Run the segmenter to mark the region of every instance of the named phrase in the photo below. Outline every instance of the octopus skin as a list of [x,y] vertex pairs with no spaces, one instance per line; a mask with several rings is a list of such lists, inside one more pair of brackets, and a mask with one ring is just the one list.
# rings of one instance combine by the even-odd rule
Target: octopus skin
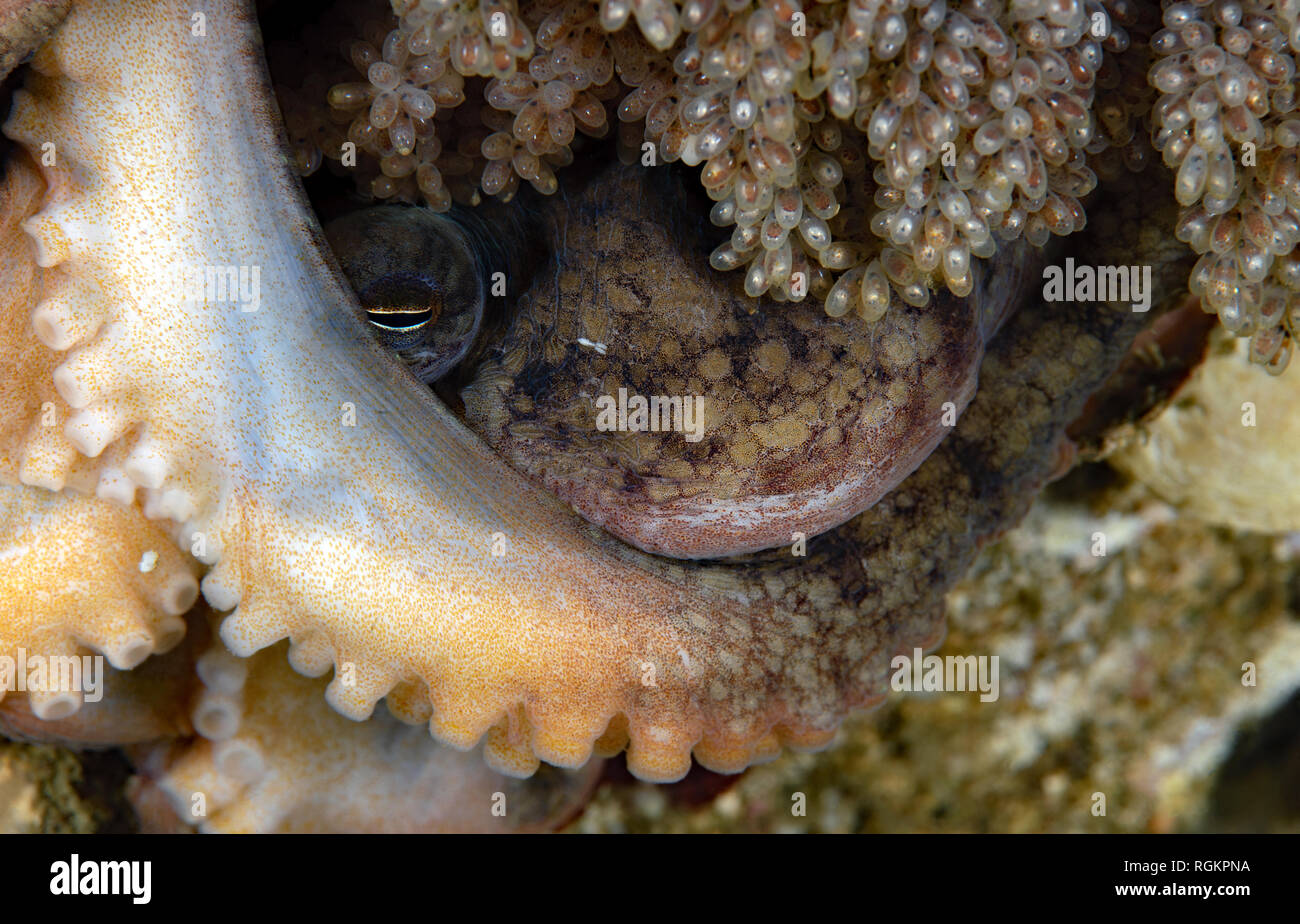
[[[363,315],[289,166],[251,12],[243,3],[79,2],[34,58],[4,131],[23,148],[6,167],[3,204],[5,299],[0,336],[0,473],[14,509],[47,508],[51,581],[66,584],[77,573],[136,580],[143,551],[156,550],[177,586],[206,568],[201,594],[220,619],[208,658],[247,678],[221,695],[245,697],[240,708],[216,709],[141,757],[140,804],[182,817],[197,790],[211,795],[213,831],[383,827],[357,810],[297,804],[286,793],[324,775],[326,741],[352,728],[356,772],[340,785],[403,788],[435,754],[479,747],[493,772],[528,778],[544,762],[577,772],[555,803],[568,805],[589,788],[595,758],[626,750],[629,769],[646,780],[678,780],[692,763],[732,773],[788,747],[826,746],[846,711],[881,701],[892,655],[941,641],[943,595],[986,539],[1014,524],[1057,464],[1064,430],[1146,321],[1123,305],[1035,305],[1031,295],[987,344],[970,406],[936,447],[933,436],[875,505],[814,526],[806,557],[773,550],[739,562],[682,562],[649,556],[603,533],[499,457],[369,335]],[[1113,209],[1068,243],[1097,263],[1152,263],[1159,305],[1182,292],[1191,254],[1150,226],[1175,206],[1155,193],[1139,201],[1117,183]],[[66,643],[91,646],[124,670],[176,643],[166,617],[185,596],[141,590],[138,582],[106,585],[129,611],[102,626],[74,599],[51,616]],[[185,271],[210,265],[260,268],[260,307],[185,303],[174,284]],[[58,528],[89,517],[115,539],[79,548]],[[0,599],[27,604],[36,595],[21,573],[0,570]],[[426,725],[436,744],[373,712],[381,698],[398,721]],[[0,643],[21,643],[22,608],[0,625]],[[963,404],[974,386],[948,385],[940,396]],[[384,778],[384,741],[399,754],[393,776]],[[473,773],[450,755],[438,773]],[[280,734],[293,714],[302,734],[290,741]],[[391,819],[403,811],[396,800],[380,807]]]
[[[16,100],[7,132],[37,150],[43,138],[59,138],[60,166],[46,169],[46,203],[23,225],[36,243],[37,263],[73,294],[48,297],[37,307],[35,329],[71,351],[53,375],[57,390],[75,412],[64,429],[68,445],[23,442],[20,468],[48,470],[43,485],[60,487],[77,456],[100,457],[98,492],[145,493],[146,505],[179,523],[183,544],[206,546],[205,598],[229,615],[220,636],[241,657],[289,636],[293,665],[311,676],[344,662],[355,666],[355,684],[332,680],[326,697],[343,715],[364,720],[382,696],[402,718],[428,721],[435,738],[465,748],[488,736],[488,760],[498,768],[529,774],[539,761],[578,767],[618,716],[625,716],[631,769],[645,778],[671,780],[685,774],[692,748],[706,765],[735,770],[783,737],[796,744],[821,744],[830,738],[843,701],[868,701],[887,657],[929,637],[865,641],[874,663],[838,684],[818,685],[820,675],[845,669],[776,639],[775,603],[758,581],[711,582],[709,573],[638,560],[591,538],[574,516],[503,465],[369,340],[274,143],[271,118],[251,92],[223,109],[203,88],[264,83],[255,57],[203,53],[217,43],[189,36],[188,18],[165,4],[91,4],[77,8],[33,62],[33,78]],[[266,305],[257,313],[177,310],[172,271],[187,264],[261,267]],[[208,10],[208,34],[254,42],[253,24],[226,6]],[[754,706],[774,675],[804,678],[788,701]],[[160,39],[141,50],[112,24],[124,16]],[[221,177],[229,193],[199,203],[206,177]],[[241,181],[225,165],[241,161],[263,181]],[[697,695],[713,674],[728,677],[708,698]],[[230,133],[200,139],[197,128],[216,122]],[[506,535],[508,555],[490,555],[494,533]],[[127,93],[153,100],[149,109],[130,104]],[[150,231],[164,220],[170,234]]]
[[601,774],[601,760],[571,772],[547,768],[525,781],[487,771],[477,750],[465,753],[434,743],[425,731],[382,714],[365,723],[350,722],[324,705],[320,681],[308,681],[291,671],[281,644],[246,659],[235,658],[206,632],[207,613],[196,617],[195,657],[189,659],[195,734],[190,739],[137,746],[131,753],[140,771],[129,792],[147,831],[182,831],[193,825],[203,832],[370,833],[521,833],[550,830],[571,818],[584,805]]
[[[869,508],[912,472],[946,436],[975,392],[984,347],[1030,287],[1038,259],[1024,243],[1008,246],[979,270],[979,284],[966,299],[943,293],[925,310],[899,304],[866,336],[859,318],[829,318],[820,306],[755,300],[719,282],[707,261],[706,222],[683,184],[639,168],[615,165],[598,173],[563,202],[536,215],[552,242],[537,279],[506,332],[486,340],[487,355],[462,393],[468,423],[514,466],[574,506],[587,520],[642,550],[679,559],[715,559],[789,545],[795,534],[820,535]],[[598,431],[590,425],[594,397],[621,393],[691,395],[703,420],[698,440],[674,433]]]

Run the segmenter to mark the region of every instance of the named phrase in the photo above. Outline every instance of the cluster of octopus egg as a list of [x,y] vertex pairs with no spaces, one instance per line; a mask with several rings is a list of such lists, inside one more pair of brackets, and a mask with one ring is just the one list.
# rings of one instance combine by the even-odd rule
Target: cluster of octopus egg
[[1157,94],[1147,81],[1152,59],[1150,38],[1160,26],[1160,11],[1158,6],[1144,0],[1105,0],[1106,11],[1110,14],[1113,31],[1103,44],[1106,53],[1096,74],[1093,106],[1094,138],[1085,149],[1089,156],[1089,164],[1103,181],[1116,179],[1124,171],[1139,173],[1145,168],[1153,153],[1151,144],[1150,113]]
[[1176,234],[1202,255],[1191,275],[1190,288],[1233,334],[1250,337],[1250,358],[1276,373],[1286,367],[1292,351],[1291,339],[1300,336],[1300,223],[1300,178],[1296,150],[1300,132],[1294,53],[1300,52],[1300,0],[1194,0],[1163,4],[1163,28],[1150,39],[1157,62],[1150,73],[1151,84],[1162,94],[1152,112],[1155,146],[1168,166],[1177,170],[1175,193],[1182,209]]
[[[614,70],[634,79],[646,73],[652,50],[632,32],[610,36],[600,23],[598,7],[584,0],[538,0],[519,12],[513,1],[457,2],[453,0],[393,0],[391,12],[373,3],[345,3],[333,8],[290,49],[279,54],[283,70],[308,74],[296,88],[276,84],[300,172],[307,176],[321,166],[322,156],[354,171],[361,189],[376,198],[423,202],[438,211],[447,211],[454,201],[476,205],[486,193],[508,202],[524,180],[545,195],[557,190],[555,171],[572,161],[575,136],[603,137],[610,129],[605,102],[625,90]],[[325,60],[309,60],[310,49],[338,48],[338,54]]]
[[[623,155],[698,166],[715,222],[733,233],[709,258],[715,269],[743,271],[746,292],[782,300],[822,299],[829,314],[880,318],[894,295],[920,307],[940,285],[962,296],[973,287],[971,261],[1020,236],[1037,245],[1084,227],[1083,199],[1113,169],[1139,169],[1154,148],[1177,173],[1177,195],[1186,209],[1176,233],[1203,255],[1190,284],[1231,331],[1252,337],[1252,357],[1277,372],[1286,365],[1300,322],[1300,212],[1293,208],[1297,192],[1294,62],[1298,0],[959,0],[535,0],[522,6],[502,0],[372,0],[342,7],[323,46],[341,49],[333,68],[310,61],[302,91],[282,100],[304,174],[328,158],[351,168],[370,195],[424,202],[439,211],[489,195],[508,200],[525,180],[541,193],[552,193],[581,136],[604,137],[616,122]],[[349,140],[358,152],[355,167],[343,155]]]
[[[1096,185],[1083,153],[1092,138],[1092,83],[1102,60],[1102,39],[1114,36],[1108,14],[1093,0],[968,0],[960,4],[934,0],[865,0],[813,5],[806,13],[792,0],[735,11],[717,9],[694,29],[674,61],[680,103],[663,129],[648,112],[646,135],[661,141],[665,158],[704,164],[703,183],[715,200],[714,221],[737,226],[730,243],[716,250],[711,261],[719,269],[745,266],[748,294],[798,299],[805,290],[824,294],[828,313],[839,316],[852,308],[869,321],[884,314],[892,288],[905,302],[922,307],[939,284],[962,296],[972,289],[971,257],[991,257],[998,242],[1023,236],[1038,244],[1081,228],[1085,218],[1079,200]],[[864,170],[864,150],[875,168]]]
[[[538,0],[519,9],[508,1],[392,0],[392,16],[350,14],[353,37],[324,45],[341,48],[343,64],[322,78],[320,64],[298,94],[281,93],[301,170],[315,170],[324,156],[346,164],[344,141],[355,145],[358,178],[375,197],[422,201],[439,210],[489,194],[508,200],[525,180],[544,194],[556,189],[555,171],[570,162],[576,135],[606,135],[616,112],[625,146],[649,144],[652,160],[702,164],[701,181],[716,203],[711,218],[734,233],[710,258],[718,269],[744,269],[747,293],[794,301],[813,294],[833,316],[854,311],[870,321],[883,316],[893,291],[909,304],[924,305],[937,285],[964,296],[972,289],[971,258],[991,256],[1000,241],[1024,236],[1036,243],[1083,227],[1081,199],[1096,183],[1083,154],[1092,139],[1092,86],[1105,42],[1120,35],[1097,0],[844,0],[801,4],[801,0]],[[326,81],[328,110],[302,105]]]

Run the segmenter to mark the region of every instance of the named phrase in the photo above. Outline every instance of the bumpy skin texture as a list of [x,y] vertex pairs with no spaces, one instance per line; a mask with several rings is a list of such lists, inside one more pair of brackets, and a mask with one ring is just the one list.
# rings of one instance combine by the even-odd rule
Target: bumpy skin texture
[[[228,3],[206,3],[208,40],[193,40],[187,4],[101,1],[82,4],[33,64],[36,71],[5,130],[35,151],[49,137],[60,143],[43,209],[26,224],[45,272],[42,341],[51,353],[70,351],[52,377],[77,414],[48,445],[36,443],[31,415],[6,434],[3,450],[24,479],[59,488],[88,474],[98,492],[177,520],[188,547],[201,537],[213,567],[202,584],[209,603],[229,610],[219,634],[233,654],[246,658],[288,637],[293,668],[315,677],[337,668],[325,698],[348,718],[368,718],[380,697],[403,719],[425,721],[438,739],[468,750],[486,735],[486,759],[501,772],[527,776],[543,761],[572,768],[627,746],[632,772],[652,781],[679,778],[694,757],[710,768],[736,772],[780,747],[825,745],[846,711],[882,697],[892,654],[939,641],[943,593],[986,537],[1012,524],[1055,464],[1060,431],[1144,321],[1124,307],[1033,306],[1000,335],[984,365],[982,391],[948,439],[916,473],[873,510],[812,543],[807,559],[778,553],[744,565],[670,564],[641,555],[604,536],[507,467],[372,341],[285,164],[248,11]],[[262,311],[177,303],[172,270],[184,264],[262,267]],[[1121,226],[1098,225],[1078,246],[1091,263],[1169,262],[1164,239],[1137,240],[1137,207],[1120,201]],[[45,359],[5,370],[5,379],[39,390],[52,378]],[[1158,273],[1157,299],[1170,293],[1187,266]],[[1120,190],[1150,213],[1153,197]]]
[[[708,264],[707,222],[681,177],[615,164],[563,198],[541,203],[536,220],[545,230],[549,252],[504,336],[489,349],[463,396],[468,422],[516,467],[573,505],[585,518],[641,549],[676,558],[717,558],[789,544],[794,534],[818,535],[858,515],[910,474],[948,433],[974,392],[985,340],[1034,275],[1027,246],[1013,245],[979,272],[980,283],[967,300],[943,295],[923,310],[895,301],[884,319],[869,327],[856,317],[833,319],[814,304],[784,304],[746,297],[738,279],[721,278]],[[655,431],[694,424],[695,433],[598,430],[598,398],[618,399],[621,388],[629,396],[690,398],[696,417],[653,415]]]
[[[66,718],[41,718],[34,710],[37,705],[30,694],[10,693],[0,704],[0,735],[12,739],[42,743],[53,743],[76,749],[116,747],[150,743],[194,735],[189,713],[195,682],[191,644],[188,638],[167,653],[152,657],[132,670],[119,670],[105,664],[102,680],[102,698],[96,702],[87,702]],[[78,504],[96,504],[92,499],[77,499]]]
[[[711,768],[737,770],[784,742],[805,747],[826,743],[845,710],[878,697],[893,653],[937,640],[937,618],[898,623],[882,612],[857,614],[852,586],[785,566],[768,573],[685,568],[644,559],[593,531],[502,463],[371,340],[287,169],[247,14],[220,3],[206,7],[208,38],[190,35],[188,8],[156,3],[90,2],[79,7],[45,48],[5,130],[35,151],[44,139],[58,139],[59,160],[43,170],[49,187],[43,209],[25,223],[46,275],[64,284],[35,309],[44,345],[71,351],[53,375],[61,397],[78,410],[54,442],[40,443],[32,419],[5,450],[44,485],[59,488],[79,475],[79,454],[98,458],[90,470],[99,493],[127,501],[143,490],[146,512],[179,520],[184,543],[215,563],[202,585],[210,604],[234,611],[220,632],[233,653],[244,657],[289,636],[293,666],[313,677],[340,666],[326,696],[345,716],[367,719],[382,696],[403,719],[428,722],[436,738],[466,749],[488,735],[486,755],[499,770],[527,776],[541,760],[572,768],[627,744],[634,773],[665,781],[685,774],[692,751]],[[262,311],[178,302],[175,272],[196,265],[262,267]],[[11,370],[10,380],[39,389],[49,371],[40,366]],[[142,44],[125,38],[143,29],[156,40]],[[214,118],[230,132],[208,132]],[[499,534],[506,554],[492,555]]]
[[[125,671],[139,666],[151,653],[170,651],[185,634],[180,615],[191,607],[198,596],[197,565],[180,552],[159,526],[141,517],[137,511],[103,500],[50,493],[31,488],[0,485],[0,595],[0,655],[17,659],[20,648],[34,656],[81,655],[91,650],[104,654],[111,665]],[[81,693],[70,690],[28,692],[29,707],[38,718],[64,719],[82,708]],[[7,697],[0,685],[0,702]]]
[[[108,499],[53,493],[16,483],[22,479],[41,486],[47,474],[38,467],[24,466],[15,445],[53,446],[66,471],[62,482],[91,493],[97,481],[88,460],[79,460],[62,431],[71,414],[51,381],[59,358],[36,338],[29,320],[48,281],[20,224],[36,210],[46,189],[34,166],[18,151],[6,160],[0,191],[0,351],[7,374],[0,375],[0,554],[0,655],[17,659],[18,649],[43,657],[103,653],[113,668],[134,669],[151,654],[171,650],[185,631],[180,617],[197,599],[199,565],[179,550],[165,528]],[[81,694],[70,690],[6,694],[0,687],[4,715],[0,722],[11,734],[103,744],[145,740],[175,726],[173,713],[162,703],[118,717],[109,703],[97,703],[83,713]],[[149,684],[132,680],[127,686],[144,687]]]
[[462,753],[432,742],[425,731],[380,714],[363,724],[349,721],[327,708],[321,695],[324,682],[297,677],[286,662],[284,646],[273,647],[242,661],[208,638],[202,613],[194,620],[200,664],[193,711],[198,736],[184,742],[168,742],[132,751],[141,771],[130,794],[148,831],[172,831],[194,826],[205,832],[248,833],[508,833],[545,831],[564,823],[586,802],[602,771],[600,760],[572,773],[548,769],[525,781],[505,777],[486,769],[478,752]]
[[[1022,517],[1042,483],[1057,473],[1059,447],[1068,426],[1149,320],[1126,305],[1043,304],[1031,299],[998,336],[981,369],[980,389],[955,431],[910,479],[848,526],[862,544],[864,572],[879,590],[871,596],[874,606],[905,614],[922,602],[940,605],[934,587],[946,587],[965,570],[983,541],[1008,529]],[[1066,252],[1095,265],[1151,264],[1153,268],[1153,312],[1160,312],[1181,299],[1192,256],[1186,247],[1157,230],[1174,212],[1173,196],[1162,193],[1167,176],[1157,167],[1116,183],[1107,189],[1108,203],[1084,233],[1066,240]]]
[[[4,165],[4,182],[0,186],[0,345],[6,370],[22,370],[22,374],[10,374],[0,377],[0,480],[11,484],[21,479],[31,484],[43,484],[43,473],[30,466],[24,471],[22,454],[14,451],[20,445],[58,444],[58,450],[53,454],[66,467],[75,457],[75,452],[62,436],[61,427],[68,417],[68,408],[53,386],[53,372],[60,358],[37,339],[29,323],[44,288],[43,270],[37,266],[30,243],[20,224],[38,209],[47,188],[35,168],[22,152],[15,152]],[[46,426],[52,409],[55,426]]]

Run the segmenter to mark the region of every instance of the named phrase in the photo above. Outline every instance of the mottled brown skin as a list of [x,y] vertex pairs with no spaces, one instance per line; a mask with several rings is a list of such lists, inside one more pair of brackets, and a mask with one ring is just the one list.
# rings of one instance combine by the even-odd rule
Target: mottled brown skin
[[[883,613],[897,623],[931,619],[942,612],[944,593],[967,569],[984,543],[1018,523],[1059,462],[1058,447],[1088,398],[1120,362],[1133,339],[1148,324],[1148,315],[1132,312],[1128,305],[1043,304],[1035,292],[993,343],[981,369],[980,389],[954,432],[913,475],[871,509],[833,533],[826,542],[850,545],[859,568],[859,613]],[[1172,220],[1175,208],[1163,168],[1152,167],[1145,177],[1128,177],[1109,189],[1104,207],[1089,209],[1094,221],[1087,230],[1065,241],[1065,252],[1094,264],[1153,264],[1155,311],[1181,300],[1193,257],[1183,245],[1158,230]]]
[[[974,552],[961,552],[949,559],[943,548],[955,551],[962,543],[960,534],[944,533],[943,523],[962,523],[982,542],[1014,525],[1033,501],[1038,488],[1052,472],[1055,456],[1053,449],[1088,400],[1123,359],[1135,337],[1150,323],[1151,314],[1134,313],[1127,304],[1043,304],[1036,292],[997,338],[982,367],[980,390],[953,434],[906,483],[851,525],[871,554],[873,572],[893,559],[914,559],[920,541],[923,561],[943,569],[930,572],[941,581],[965,570]],[[1187,248],[1162,229],[1171,227],[1177,210],[1165,168],[1155,164],[1139,175],[1124,177],[1105,188],[1089,206],[1090,224],[1085,231],[1066,240],[1061,254],[1095,265],[1152,265],[1154,290],[1152,312],[1157,314],[1184,300],[1187,275],[1195,259]],[[890,526],[902,514],[910,523]]]
[[[895,301],[882,321],[870,326],[855,317],[830,318],[816,298],[787,304],[745,296],[738,275],[721,275],[708,266],[707,254],[723,234],[704,220],[685,180],[675,172],[614,165],[546,204],[542,219],[552,245],[506,331],[491,343],[471,385],[462,392],[467,420],[514,466],[565,499],[587,519],[641,549],[677,558],[717,558],[787,545],[796,531],[810,537],[842,524],[878,500],[918,466],[945,436],[973,394],[986,335],[1031,275],[1023,247],[1009,248],[982,270],[981,283],[968,300],[941,293],[927,309]],[[629,395],[703,397],[702,439],[691,441],[681,432],[607,432],[597,428],[598,397],[618,395],[621,388]]]
[[[840,717],[847,709],[878,703],[884,694],[891,655],[914,646],[931,647],[943,636],[943,594],[968,567],[982,543],[1016,523],[1056,464],[1059,439],[1084,402],[1119,361],[1148,318],[1119,305],[1041,305],[1031,297],[993,342],[982,368],[980,390],[952,434],[911,477],[868,512],[810,542],[807,558],[792,558],[783,550],[728,564],[662,563],[686,585],[710,585],[756,601],[753,624],[739,627],[736,620],[706,620],[692,630],[727,638],[742,631],[755,641],[733,672],[746,682],[715,692],[725,698],[714,713],[744,715],[753,709],[748,700],[761,699],[766,720],[787,731],[785,743],[815,745],[826,741],[808,726],[809,717]],[[1175,241],[1152,230],[1168,219],[1173,201],[1135,194],[1135,190],[1168,189],[1167,178],[1131,180],[1104,209],[1094,209],[1094,227],[1065,243],[1076,258],[1096,263],[1153,262],[1156,306],[1180,298],[1191,256]],[[605,744],[618,747],[616,729]]]
[[[777,741],[793,746],[821,744],[847,710],[879,703],[888,688],[889,662],[896,653],[937,645],[943,634],[944,594],[965,571],[984,543],[1017,524],[1044,483],[1058,470],[1066,427],[1118,363],[1150,318],[1125,304],[1043,304],[1036,286],[992,343],[980,371],[980,388],[955,430],[918,469],[870,510],[809,542],[806,558],[781,549],[726,563],[661,562],[667,578],[686,588],[710,586],[747,603],[748,619],[697,619],[681,628],[711,638],[707,648],[733,653],[728,664],[708,667],[728,678],[698,692],[708,700],[710,723],[701,731],[705,739],[727,740],[728,722],[754,723],[756,710]],[[1163,232],[1175,209],[1164,168],[1152,167],[1146,176],[1122,178],[1106,190],[1106,202],[1095,203],[1091,228],[1061,243],[1056,260],[1068,254],[1093,264],[1153,264],[1153,310],[1182,299],[1192,258],[1184,246]],[[711,770],[736,771],[767,753],[761,746],[739,758],[697,746],[694,755]],[[616,751],[624,742],[613,732],[597,753]],[[654,689],[645,689],[646,709],[657,708]],[[619,544],[607,539],[602,545],[618,554]],[[660,686],[673,665],[661,665]]]
[[[664,564],[683,575],[683,582],[734,588],[736,595],[762,601],[751,623],[702,619],[696,630],[724,637],[731,633],[764,634],[765,645],[755,645],[734,673],[758,683],[718,691],[740,716],[755,711],[746,698],[767,703],[764,719],[793,728],[789,742],[823,743],[803,719],[810,716],[838,718],[846,708],[879,701],[890,655],[911,645],[934,645],[942,634],[942,596],[986,540],[1015,523],[1058,460],[1057,446],[1066,424],[1111,369],[1146,320],[1124,306],[1030,305],[1004,330],[984,364],[982,388],[954,434],[915,473],[871,511],[813,541],[807,558],[791,559],[783,552],[732,565]],[[1177,243],[1159,235],[1143,237],[1142,229],[1172,225],[1170,202],[1152,203],[1149,190],[1171,188],[1167,175],[1119,189],[1091,231],[1069,242],[1076,256],[1094,263],[1152,262],[1157,265],[1157,302],[1177,296],[1191,261]]]
[[[915,473],[870,511],[812,541],[806,558],[793,558],[784,550],[726,564],[659,563],[684,588],[710,587],[751,603],[747,619],[698,616],[680,629],[716,638],[715,651],[740,652],[722,673],[735,684],[709,683],[695,695],[711,698],[709,714],[719,727],[702,730],[719,738],[726,721],[758,721],[780,732],[769,744],[823,745],[846,710],[879,702],[887,688],[890,657],[915,646],[932,647],[943,637],[943,596],[988,539],[1015,524],[1057,463],[1059,439],[1086,399],[1114,367],[1148,319],[1125,306],[1041,304],[1031,297],[993,342],[982,368],[980,390],[952,434]],[[1153,230],[1168,220],[1173,201],[1144,192],[1171,187],[1163,176],[1136,180],[1109,192],[1114,198],[1094,210],[1094,227],[1065,243],[1076,258],[1095,263],[1154,263],[1156,306],[1181,297],[1190,257],[1179,243]],[[704,762],[718,769],[735,770],[771,752],[762,748],[731,765],[724,754]],[[616,727],[599,750],[604,754],[621,746]],[[618,554],[633,554],[606,536],[601,545]],[[660,665],[660,687],[669,685],[673,665]],[[641,693],[653,701],[654,688]]]
[[[868,512],[809,541],[806,557],[795,557],[787,547],[732,561],[711,563],[647,559],[593,526],[589,536],[606,553],[638,561],[638,567],[660,571],[665,585],[682,589],[683,606],[661,616],[706,659],[685,666],[670,659],[655,663],[657,686],[628,683],[626,710],[659,717],[666,727],[689,727],[696,759],[709,769],[733,773],[786,747],[824,746],[847,711],[879,703],[889,688],[890,660],[899,653],[938,645],[943,633],[944,594],[965,571],[983,543],[1015,524],[1060,463],[1064,430],[1149,320],[1125,305],[1039,304],[1037,285],[992,343],[980,371],[980,389],[955,429],[916,471]],[[1191,257],[1178,242],[1155,230],[1171,219],[1172,199],[1148,191],[1171,188],[1166,174],[1119,180],[1094,207],[1094,226],[1064,242],[1061,251],[1093,264],[1154,263],[1155,307],[1182,296]],[[627,725],[616,718],[595,749],[598,755],[614,754],[628,743]],[[689,602],[715,600],[729,603],[713,610]],[[554,286],[554,276],[534,275],[534,285]],[[627,637],[634,640],[643,627],[628,625]],[[719,287],[730,281],[715,275]]]

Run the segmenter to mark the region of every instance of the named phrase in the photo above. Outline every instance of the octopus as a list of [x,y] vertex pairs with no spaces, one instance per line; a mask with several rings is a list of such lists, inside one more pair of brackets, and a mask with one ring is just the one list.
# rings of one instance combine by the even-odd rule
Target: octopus
[[[941,644],[944,593],[1074,457],[1068,430],[1150,320],[1195,294],[1271,373],[1284,370],[1296,329],[1300,122],[1291,118],[1297,7],[1293,2],[1165,2],[1161,14],[1118,0],[717,4],[706,0],[347,4],[304,26],[292,5],[235,0],[39,0],[0,7],[0,63],[12,70],[0,224],[0,656],[106,660],[103,684],[0,691],[0,730],[10,737],[125,749],[136,769],[131,795],[145,830],[266,831],[545,830],[575,815],[616,755],[643,781],[673,782],[697,765],[733,775],[782,751],[829,746],[844,715],[884,700],[893,656]],[[1066,261],[1152,268],[1151,314],[1119,298],[1044,303],[1041,268]],[[657,427],[638,426],[632,402],[618,427],[597,426],[599,398],[659,396]]]

